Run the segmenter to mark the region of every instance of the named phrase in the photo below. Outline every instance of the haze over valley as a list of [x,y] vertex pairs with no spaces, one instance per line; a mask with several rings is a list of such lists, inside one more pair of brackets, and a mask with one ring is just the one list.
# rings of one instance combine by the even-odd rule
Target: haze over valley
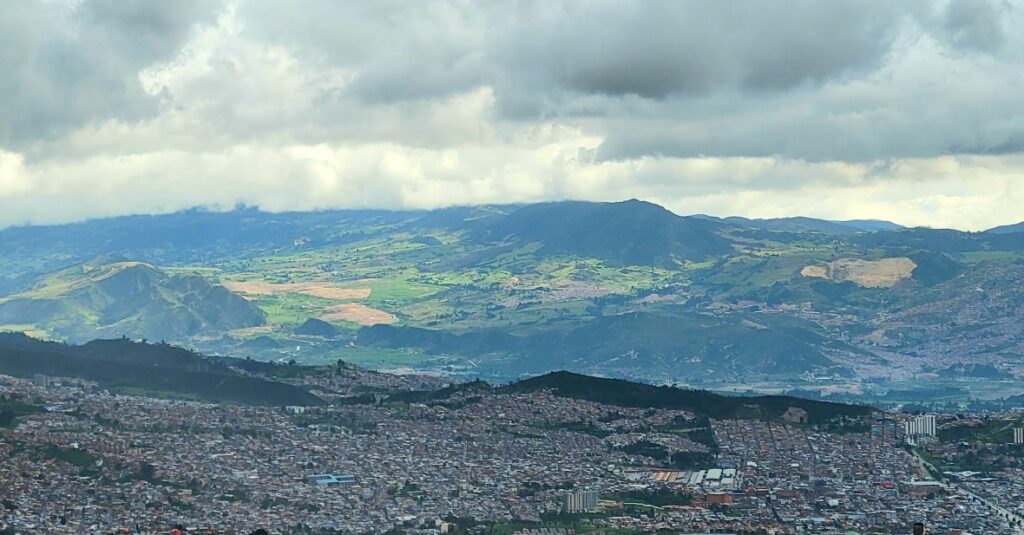
[[4,329],[75,343],[112,336],[165,341],[217,354],[311,364],[344,361],[385,370],[404,369],[505,381],[559,369],[666,384],[772,391],[795,389],[878,401],[891,391],[941,392],[950,400],[991,399],[1020,393],[1024,336],[1019,321],[1024,301],[1017,291],[1024,269],[1024,234],[1011,227],[976,233],[900,226],[882,221],[829,221],[798,217],[769,220],[676,215],[652,203],[634,200],[612,203],[567,202],[460,207],[431,211],[332,211],[271,214],[252,209],[217,212],[195,210],[168,215],[124,217],[57,226],[8,228],[0,233],[11,259],[1,272],[0,322]]

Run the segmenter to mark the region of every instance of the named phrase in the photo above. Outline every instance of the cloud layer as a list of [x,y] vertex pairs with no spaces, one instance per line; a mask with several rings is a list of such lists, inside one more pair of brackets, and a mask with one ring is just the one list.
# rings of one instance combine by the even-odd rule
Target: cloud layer
[[946,2],[607,2],[370,2],[204,1],[172,3],[53,0],[4,6],[0,26],[0,225],[70,221],[118,214],[166,212],[199,205],[224,208],[243,202],[274,211],[346,207],[427,208],[458,204],[575,198],[605,201],[636,197],[659,202],[678,212],[767,217],[796,214],[832,218],[887,218],[906,224],[978,229],[1024,219],[1024,24],[1020,2],[957,0]]

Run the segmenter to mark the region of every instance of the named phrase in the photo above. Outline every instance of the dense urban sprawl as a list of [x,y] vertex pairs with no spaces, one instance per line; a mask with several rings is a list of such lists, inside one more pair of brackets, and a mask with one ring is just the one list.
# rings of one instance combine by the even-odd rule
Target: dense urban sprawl
[[[440,401],[398,402],[381,395],[368,402],[346,403],[355,391],[351,380],[313,381],[315,387],[335,396],[336,403],[322,407],[246,407],[113,394],[86,382],[52,377],[38,382],[0,376],[0,399],[44,406],[46,411],[21,416],[0,432],[0,526],[14,532],[164,532],[177,524],[195,530],[248,532],[261,527],[271,532],[383,532],[397,528],[410,533],[490,529],[501,523],[528,529],[554,523],[584,523],[597,529],[801,533],[903,533],[914,521],[927,521],[932,533],[1015,533],[1024,510],[1024,466],[1009,444],[997,469],[945,476],[921,456],[955,458],[961,446],[922,439],[908,447],[904,415],[875,416],[827,429],[804,424],[753,420],[707,420],[687,411],[627,408],[556,396],[548,392],[516,393],[467,388]],[[375,391],[406,390],[432,384],[433,379],[388,378],[374,373]]]

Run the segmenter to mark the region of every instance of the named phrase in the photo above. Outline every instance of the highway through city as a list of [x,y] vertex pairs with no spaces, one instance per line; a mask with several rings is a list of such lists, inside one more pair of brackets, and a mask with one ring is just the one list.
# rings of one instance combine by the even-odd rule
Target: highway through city
[[[1018,535],[1024,535],[1024,517],[1006,509],[996,503],[969,490],[959,487],[954,483],[949,483],[944,476],[941,481],[947,489],[964,495],[983,504],[1008,522]],[[912,450],[917,461],[922,467],[928,467],[931,473],[943,474],[933,464],[923,458],[916,450]]]

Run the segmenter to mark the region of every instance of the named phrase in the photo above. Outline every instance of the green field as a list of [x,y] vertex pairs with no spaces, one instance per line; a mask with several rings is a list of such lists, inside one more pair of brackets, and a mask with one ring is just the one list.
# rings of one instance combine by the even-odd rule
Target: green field
[[[566,202],[533,205],[464,207],[428,212],[333,211],[268,214],[254,210],[188,213],[1,232],[18,258],[0,268],[0,328],[78,343],[98,337],[163,339],[209,352],[279,361],[330,362],[340,358],[372,367],[420,366],[448,370],[474,369],[503,380],[556,367],[662,383],[680,382],[714,388],[827,389],[857,382],[864,397],[895,405],[917,402],[928,391],[936,402],[963,405],[1007,396],[1022,382],[1019,310],[1024,279],[1024,236],[917,229],[875,231],[807,218],[756,221],[677,216],[655,205],[634,200],[617,203]],[[889,365],[898,363],[902,377],[926,377],[930,390],[888,385]],[[914,261],[914,271],[886,275],[885,268],[854,260],[905,259]],[[978,372],[949,366],[958,360],[985,364],[992,380],[971,382]],[[814,278],[800,273],[811,264],[827,271]],[[312,321],[302,336],[295,333],[310,319],[330,321],[336,329]]]

